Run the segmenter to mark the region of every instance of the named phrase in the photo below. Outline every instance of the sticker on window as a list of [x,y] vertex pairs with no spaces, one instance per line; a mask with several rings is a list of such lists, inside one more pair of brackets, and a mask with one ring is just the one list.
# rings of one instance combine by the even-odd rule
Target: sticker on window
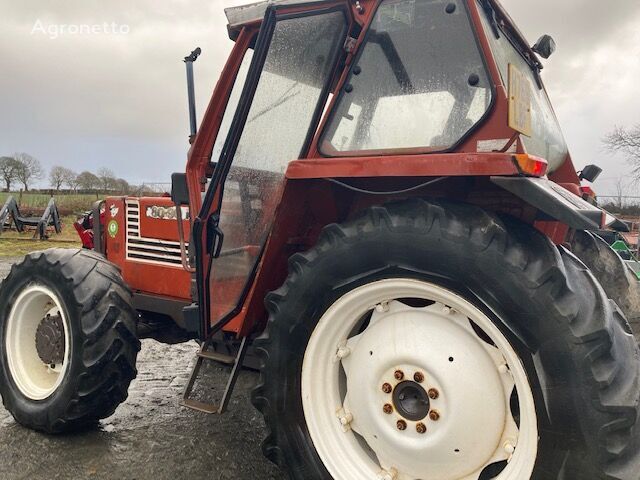
[[[510,139],[493,139],[491,140],[479,140],[477,143],[477,152],[479,153],[502,152],[507,145],[510,141]],[[517,153],[517,142],[513,142],[512,145],[503,153]]]
[[514,64],[509,64],[509,127],[529,137],[532,135],[531,95],[532,95],[530,82]]

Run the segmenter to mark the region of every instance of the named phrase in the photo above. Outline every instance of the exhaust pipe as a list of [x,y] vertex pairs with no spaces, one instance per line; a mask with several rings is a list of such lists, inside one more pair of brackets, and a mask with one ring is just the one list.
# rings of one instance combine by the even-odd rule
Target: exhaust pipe
[[201,49],[198,47],[183,59],[186,65],[187,80],[188,100],[190,127],[189,143],[191,144],[196,136],[197,130],[196,115],[195,98],[193,64],[201,53]]

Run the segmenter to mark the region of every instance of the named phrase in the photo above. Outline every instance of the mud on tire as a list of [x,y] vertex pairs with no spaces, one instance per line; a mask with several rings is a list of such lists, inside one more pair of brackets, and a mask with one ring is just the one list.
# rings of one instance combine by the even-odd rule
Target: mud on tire
[[290,259],[289,276],[284,285],[267,296],[268,328],[255,344],[263,362],[260,381],[251,399],[264,416],[269,432],[263,446],[265,456],[286,470],[291,479],[331,479],[312,443],[304,416],[301,397],[301,371],[306,345],[320,317],[339,297],[361,285],[387,277],[442,278],[496,314],[522,342],[517,349],[529,377],[535,399],[540,435],[538,454],[532,480],[602,479],[637,480],[640,469],[640,360],[637,347],[623,314],[607,296],[590,271],[568,250],[555,246],[535,229],[509,219],[501,219],[478,208],[461,204],[413,200],[370,209],[354,221],[326,227],[315,247]]
[[[95,252],[83,250],[51,249],[30,254],[20,263],[13,266],[10,273],[0,286],[0,330],[2,337],[0,344],[0,393],[5,406],[20,424],[47,433],[58,433],[83,428],[111,415],[119,404],[127,398],[127,388],[137,374],[135,364],[140,345],[135,333],[137,313],[131,306],[131,293],[124,283],[117,267]],[[15,382],[7,360],[6,325],[14,303],[22,290],[33,285],[42,285],[54,293],[60,300],[70,328],[71,343],[67,370],[60,384],[50,396],[37,402],[24,395]]]

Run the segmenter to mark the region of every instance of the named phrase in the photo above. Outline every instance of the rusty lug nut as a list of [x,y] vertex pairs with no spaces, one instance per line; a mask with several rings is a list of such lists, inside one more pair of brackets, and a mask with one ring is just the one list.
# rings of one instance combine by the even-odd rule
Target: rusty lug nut
[[382,390],[383,392],[388,394],[392,392],[392,386],[388,383],[384,383],[382,386]]
[[421,422],[416,425],[416,431],[420,434],[425,434],[427,429],[424,423]]
[[398,430],[402,431],[406,430],[407,426],[406,422],[403,420],[398,420],[397,422],[397,426]]
[[390,414],[393,412],[393,408],[392,405],[388,404],[385,404],[383,407],[383,409],[384,413],[389,414]]
[[430,390],[429,388],[428,394],[429,398],[433,400],[437,399],[439,396],[439,392],[437,389],[433,388],[431,388]]
[[433,421],[437,421],[440,419],[440,415],[438,411],[436,410],[432,410],[429,414],[429,418]]
[[422,383],[424,380],[424,374],[420,372],[417,372],[414,374],[414,378],[415,382],[420,383]]
[[394,376],[396,380],[401,380],[404,378],[404,374],[401,370],[397,370],[394,372]]

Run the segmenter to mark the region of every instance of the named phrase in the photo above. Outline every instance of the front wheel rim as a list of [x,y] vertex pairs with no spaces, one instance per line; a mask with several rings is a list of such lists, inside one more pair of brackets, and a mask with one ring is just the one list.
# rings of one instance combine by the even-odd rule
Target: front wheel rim
[[386,279],[358,287],[337,300],[322,316],[312,334],[304,356],[301,382],[302,404],[309,433],[320,458],[333,478],[355,480],[377,478],[387,480],[478,480],[488,468],[496,480],[520,480],[531,477],[537,456],[538,440],[537,420],[533,396],[523,364],[507,339],[486,315],[458,294],[434,284],[413,279]]
[[[5,333],[5,345],[9,372],[18,390],[28,399],[38,401],[47,399],[59,388],[69,368],[71,338],[68,320],[58,295],[46,286],[34,284],[24,289],[17,297],[6,320]],[[51,359],[46,363],[42,357]],[[56,345],[48,345],[51,341]]]

